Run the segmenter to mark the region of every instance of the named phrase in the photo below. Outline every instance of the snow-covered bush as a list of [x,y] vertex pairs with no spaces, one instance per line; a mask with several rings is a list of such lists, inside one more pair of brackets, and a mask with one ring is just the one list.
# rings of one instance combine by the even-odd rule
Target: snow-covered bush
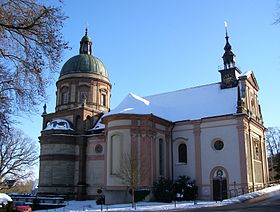
[[161,202],[172,202],[173,198],[174,200],[173,186],[173,182],[168,178],[160,177],[158,181],[159,182],[154,182],[154,187],[153,191],[154,195],[156,201]]
[[195,181],[193,180],[188,176],[179,176],[177,180],[174,182],[173,186],[173,190],[176,195],[176,200],[178,201],[189,200],[193,200],[196,198],[197,192],[197,186],[195,185]]

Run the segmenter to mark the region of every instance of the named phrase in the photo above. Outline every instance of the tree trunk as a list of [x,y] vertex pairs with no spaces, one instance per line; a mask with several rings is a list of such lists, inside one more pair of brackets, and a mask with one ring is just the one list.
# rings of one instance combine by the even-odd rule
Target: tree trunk
[[135,208],[135,202],[134,193],[135,189],[133,187],[132,190],[132,208]]

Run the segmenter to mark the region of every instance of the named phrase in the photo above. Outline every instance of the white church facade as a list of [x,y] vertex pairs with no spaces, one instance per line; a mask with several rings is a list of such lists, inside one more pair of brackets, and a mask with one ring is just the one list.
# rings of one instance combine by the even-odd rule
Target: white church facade
[[[243,73],[235,66],[235,56],[231,49],[227,34],[223,58],[224,66],[220,71],[221,81],[216,83],[143,97],[131,93],[115,108],[110,110],[111,85],[106,68],[100,60],[92,54],[92,42],[86,32],[80,43],[80,54],[69,59],[63,66],[57,83],[56,104],[55,112],[47,114],[45,109],[43,116],[43,129],[39,138],[41,150],[40,154],[39,195],[63,195],[70,198],[81,199],[92,199],[96,197],[98,188],[103,188],[107,203],[122,202],[129,200],[128,185],[121,180],[118,174],[125,164],[123,157],[127,156],[136,163],[137,171],[137,187],[152,189],[153,184],[161,176],[175,180],[180,176],[185,175],[195,180],[198,187],[198,198],[208,200],[214,199],[222,189],[224,199],[229,196],[229,190],[267,184],[268,180],[268,172],[265,141],[265,132],[258,95],[259,89],[257,81],[252,71]],[[152,199],[152,193],[148,198]]]

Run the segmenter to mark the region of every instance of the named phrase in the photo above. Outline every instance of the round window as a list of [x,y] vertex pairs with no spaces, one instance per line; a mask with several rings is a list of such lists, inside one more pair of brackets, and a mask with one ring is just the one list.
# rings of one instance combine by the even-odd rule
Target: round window
[[102,145],[98,144],[95,146],[95,151],[96,153],[100,153],[104,150],[103,149]]
[[223,177],[223,171],[221,170],[217,170],[216,175],[218,177]]
[[215,150],[222,150],[224,146],[224,145],[223,141],[219,140],[218,140],[214,142],[214,146]]

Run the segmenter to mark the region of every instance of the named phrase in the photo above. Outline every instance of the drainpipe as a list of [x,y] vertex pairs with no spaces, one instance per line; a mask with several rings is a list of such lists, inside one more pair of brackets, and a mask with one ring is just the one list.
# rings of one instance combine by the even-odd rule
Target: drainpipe
[[174,172],[173,157],[173,130],[175,126],[175,124],[174,122],[171,128],[171,166],[172,170],[171,168],[172,174],[171,172],[172,183],[174,180]]

